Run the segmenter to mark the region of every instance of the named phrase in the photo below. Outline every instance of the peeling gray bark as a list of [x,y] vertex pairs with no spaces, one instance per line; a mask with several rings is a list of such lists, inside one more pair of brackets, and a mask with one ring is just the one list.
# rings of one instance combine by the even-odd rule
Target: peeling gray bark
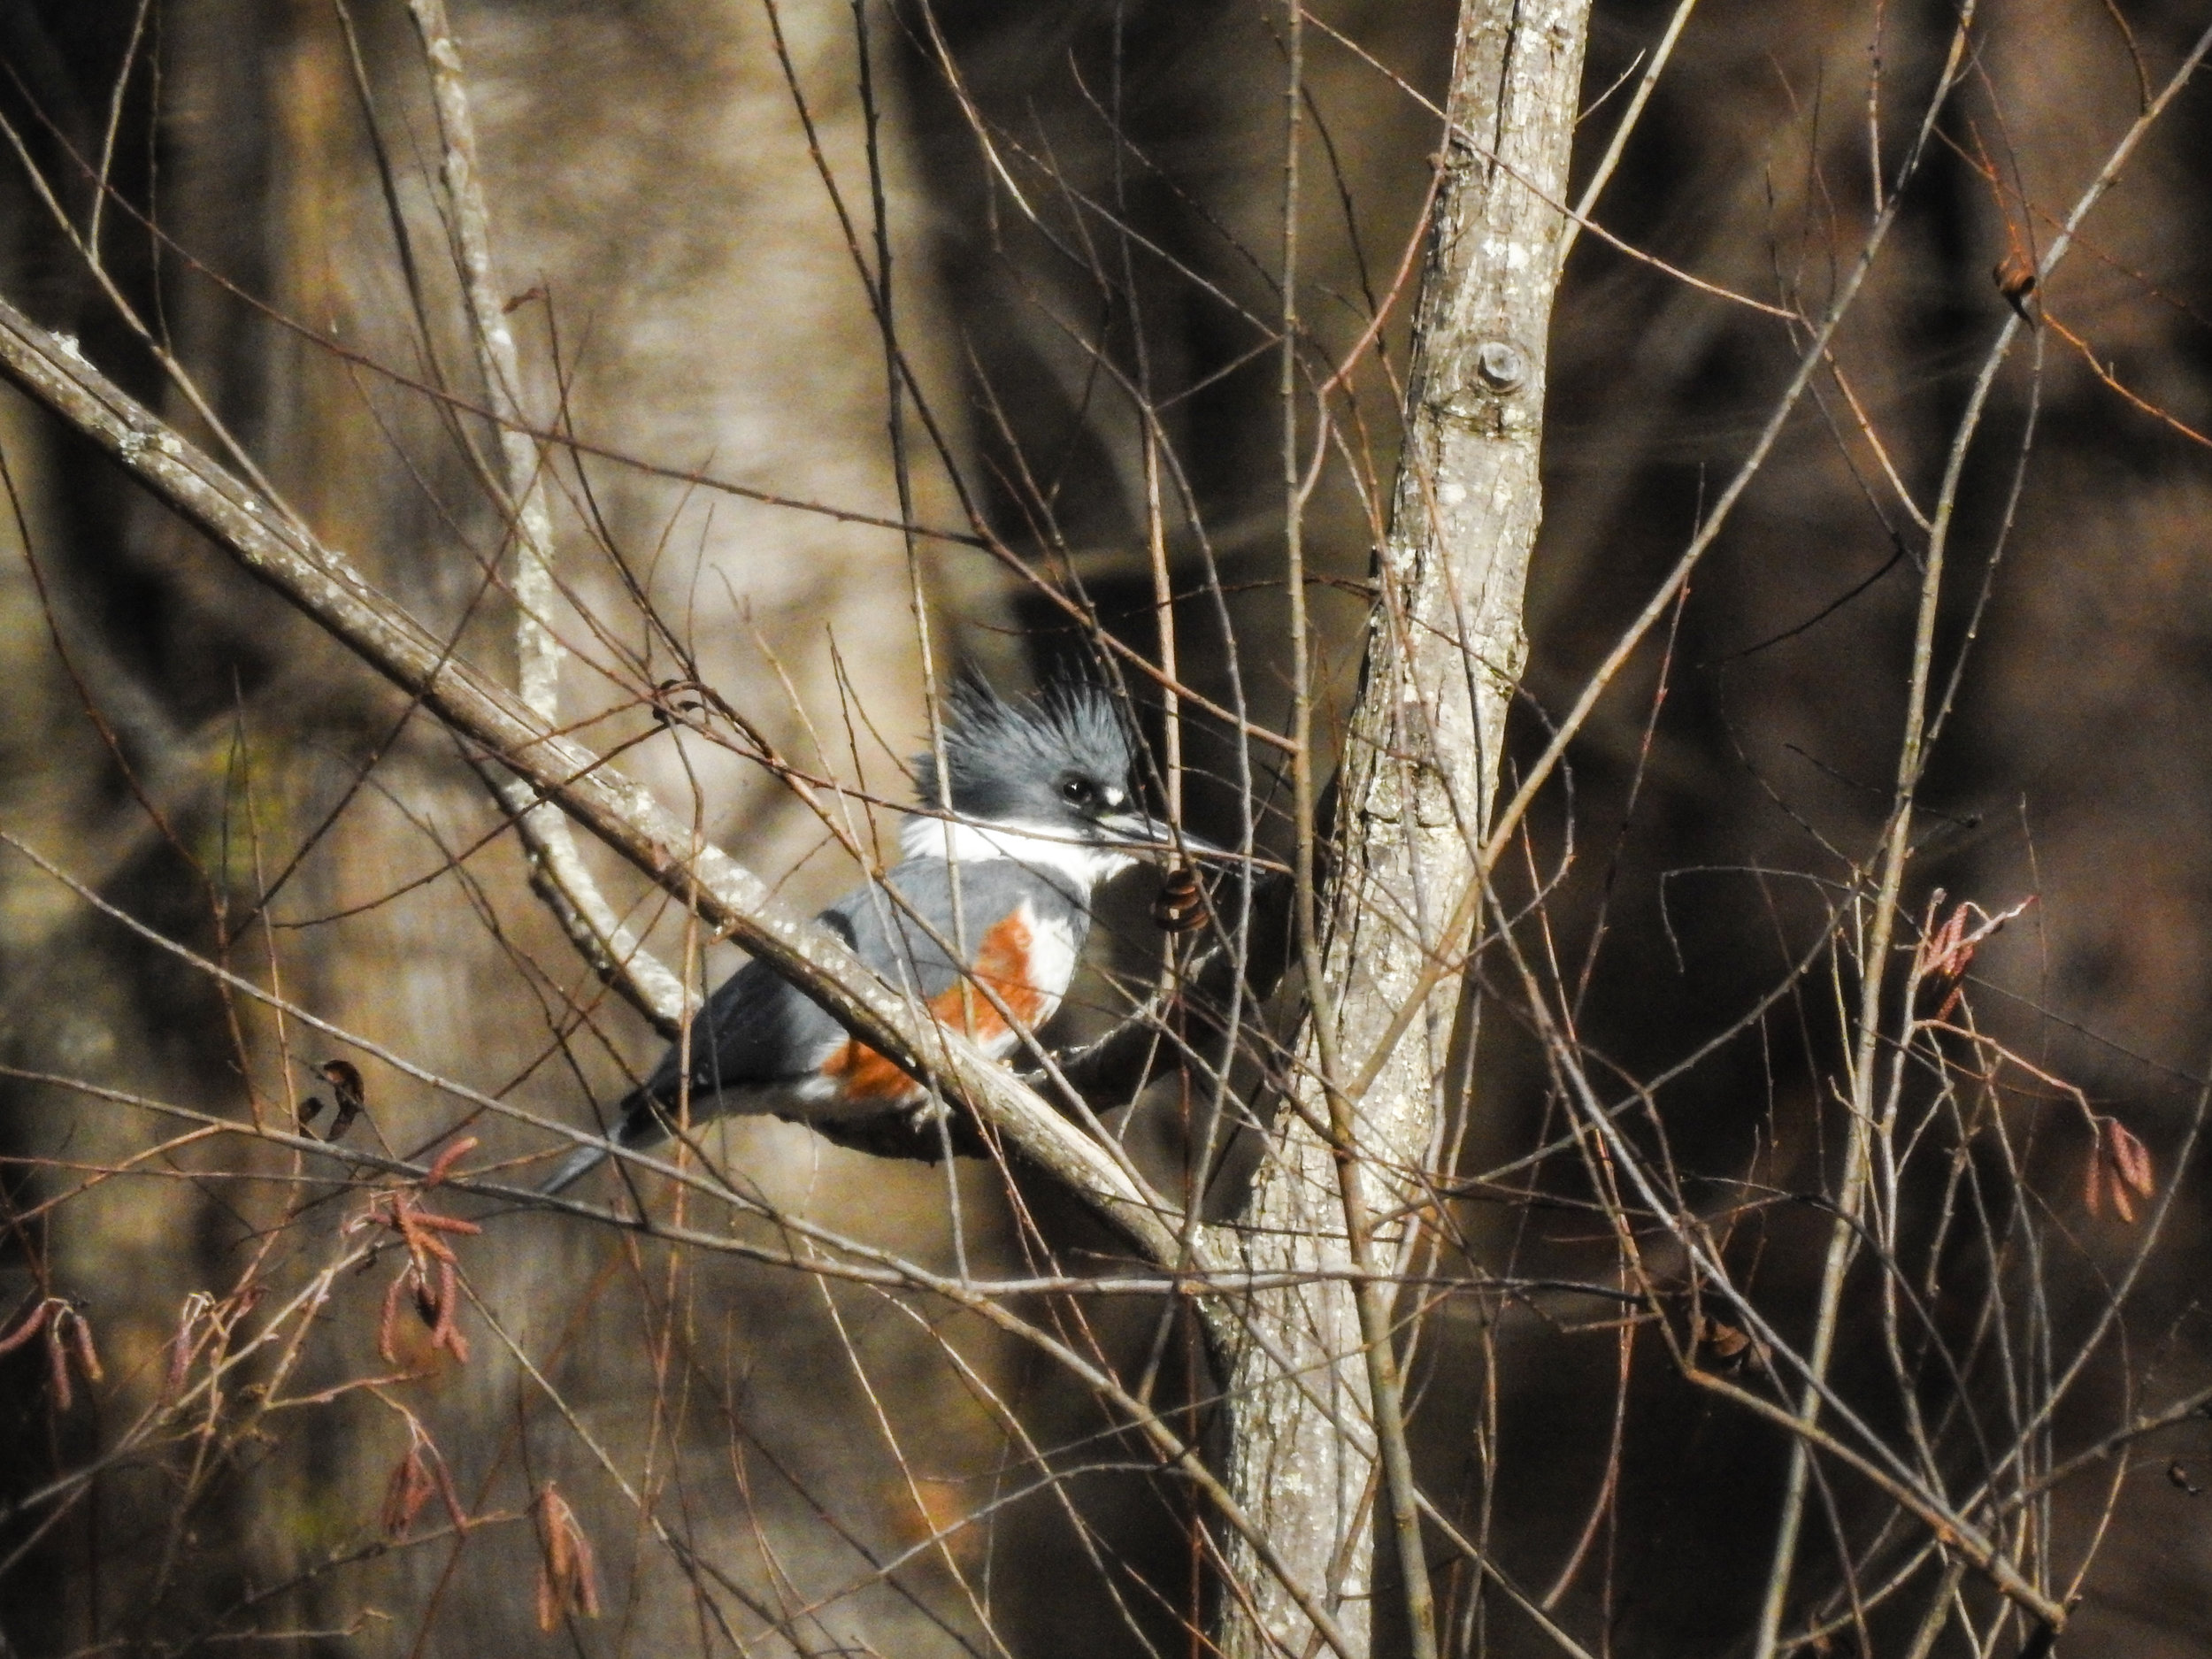
[[[1589,0],[1466,0],[1457,41],[1441,180],[1417,317],[1405,442],[1364,673],[1340,775],[1325,972],[1345,1087],[1356,1087],[1355,1150],[1371,1213],[1390,1214],[1412,1194],[1409,1173],[1429,1166],[1442,1107],[1458,976],[1431,966],[1462,948],[1492,803],[1509,698],[1523,659],[1522,595],[1541,511],[1538,466],[1548,329]],[[1372,1419],[1334,1149],[1314,1126],[1328,1118],[1321,1087],[1313,1081],[1284,1112],[1234,1247],[1248,1269],[1334,1273],[1335,1278],[1250,1298],[1232,1378],[1231,1490],[1363,1652],[1369,1640],[1374,1516],[1388,1511],[1376,1472]],[[1233,1551],[1243,1594],[1228,1598],[1223,1649],[1234,1659],[1310,1651],[1311,1626],[1273,1584]],[[1409,1242],[1388,1230],[1373,1241],[1384,1263]]]

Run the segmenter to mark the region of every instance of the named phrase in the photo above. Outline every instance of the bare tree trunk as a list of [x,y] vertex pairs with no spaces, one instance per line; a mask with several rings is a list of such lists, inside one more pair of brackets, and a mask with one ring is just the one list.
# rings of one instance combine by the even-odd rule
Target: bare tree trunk
[[[1522,590],[1540,517],[1539,460],[1548,337],[1589,0],[1465,0],[1456,46],[1443,164],[1414,342],[1402,455],[1365,669],[1338,792],[1334,863],[1310,959],[1319,964],[1300,1091],[1277,1119],[1271,1154],[1240,1229],[1240,1253],[1250,1269],[1331,1276],[1252,1297],[1232,1381],[1231,1489],[1362,1653],[1370,1640],[1373,1517],[1412,1514],[1410,1479],[1377,1467],[1402,1431],[1388,1344],[1374,1342],[1387,1291],[1371,1280],[1364,1318],[1356,1282],[1363,1262],[1386,1271],[1407,1246],[1404,1228],[1385,1222],[1363,1239],[1363,1217],[1398,1213],[1430,1162],[1444,1099],[1459,976],[1451,970],[1479,903],[1481,836],[1492,805],[1509,697],[1523,657]],[[1235,1657],[1309,1649],[1311,1627],[1280,1587],[1238,1555],[1223,1649]],[[1409,1597],[1419,1649],[1422,1601]]]

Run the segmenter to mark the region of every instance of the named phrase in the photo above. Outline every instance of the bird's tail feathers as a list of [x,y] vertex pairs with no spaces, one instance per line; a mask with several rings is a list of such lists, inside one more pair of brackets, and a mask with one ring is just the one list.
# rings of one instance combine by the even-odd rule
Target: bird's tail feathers
[[641,1088],[625,1098],[618,1109],[618,1121],[607,1143],[580,1144],[538,1189],[541,1194],[555,1195],[591,1172],[610,1156],[611,1145],[631,1149],[649,1143],[664,1133],[655,1101]]
[[595,1168],[609,1156],[609,1149],[605,1145],[586,1144],[578,1147],[537,1189],[541,1195],[553,1195],[561,1193]]

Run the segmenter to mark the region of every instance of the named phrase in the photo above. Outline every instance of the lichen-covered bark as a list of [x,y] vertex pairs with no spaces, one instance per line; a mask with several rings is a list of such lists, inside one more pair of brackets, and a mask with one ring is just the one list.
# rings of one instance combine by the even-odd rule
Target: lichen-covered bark
[[[1458,976],[1428,970],[1467,942],[1453,922],[1479,877],[1478,850],[1493,796],[1509,695],[1524,653],[1520,601],[1541,511],[1538,466],[1548,329],[1588,1],[1466,0],[1457,44],[1441,181],[1417,316],[1407,433],[1360,697],[1341,772],[1324,977],[1345,1085],[1374,1072],[1356,1103],[1356,1146],[1372,1211],[1389,1214],[1429,1159],[1441,1102]],[[1375,1448],[1354,1296],[1342,1278],[1253,1298],[1232,1382],[1231,1486],[1288,1562],[1318,1587],[1356,1646],[1368,1640],[1373,1517],[1386,1500],[1369,1490]],[[1319,1087],[1277,1119],[1270,1156],[1238,1233],[1243,1262],[1257,1271],[1344,1271],[1350,1263],[1334,1152],[1310,1126],[1326,1118]],[[1306,1650],[1311,1632],[1287,1596],[1256,1572],[1226,1601],[1225,1651],[1236,1656]],[[1376,1241],[1384,1262],[1403,1241],[1387,1234]]]

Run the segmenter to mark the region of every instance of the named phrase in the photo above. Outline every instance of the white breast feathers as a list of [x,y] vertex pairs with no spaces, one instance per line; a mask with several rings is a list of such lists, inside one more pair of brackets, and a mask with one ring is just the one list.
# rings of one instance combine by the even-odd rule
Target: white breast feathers
[[901,849],[904,856],[948,858],[957,864],[1003,857],[1036,871],[1064,875],[1086,895],[1096,883],[1137,861],[1128,849],[1087,845],[1057,830],[1020,824],[986,826],[917,815],[907,818],[901,827]]

